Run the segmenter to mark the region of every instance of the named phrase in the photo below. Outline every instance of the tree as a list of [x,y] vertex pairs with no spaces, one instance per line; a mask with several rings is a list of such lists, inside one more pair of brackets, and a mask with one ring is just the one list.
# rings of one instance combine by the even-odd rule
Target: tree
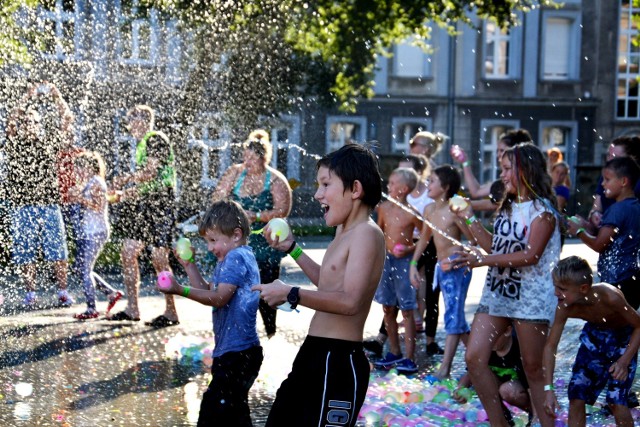
[[17,63],[22,64],[30,62],[31,58],[25,41],[30,30],[21,25],[16,19],[20,12],[32,9],[37,5],[38,0],[3,0],[0,4],[0,27],[2,30],[0,33],[0,66]]

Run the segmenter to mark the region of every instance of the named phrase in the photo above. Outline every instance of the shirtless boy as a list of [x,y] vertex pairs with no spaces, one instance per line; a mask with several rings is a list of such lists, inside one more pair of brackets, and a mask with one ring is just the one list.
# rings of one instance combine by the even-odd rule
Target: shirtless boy
[[560,261],[553,271],[555,295],[559,298],[554,321],[543,351],[543,366],[545,381],[545,397],[544,410],[553,417],[559,407],[553,388],[553,378],[557,349],[567,318],[578,318],[586,321],[579,339],[580,343],[568,389],[569,407],[569,426],[586,426],[585,404],[593,405],[603,389],[607,387],[606,400],[612,411],[617,426],[633,426],[634,422],[627,401],[636,370],[638,349],[640,345],[640,314],[630,306],[619,289],[606,283],[592,284],[592,272],[588,263],[582,258],[571,256]]
[[369,216],[381,198],[381,181],[375,155],[362,145],[350,144],[323,157],[317,164],[318,189],[315,196],[325,210],[324,218],[328,226],[337,227],[335,237],[327,249],[322,264],[318,264],[303,252],[290,234],[284,241],[271,240],[269,230],[265,233],[271,246],[287,252],[316,286],[317,290],[289,286],[279,280],[270,283],[252,286],[270,306],[274,307],[288,301],[293,307],[300,305],[316,310],[311,322],[309,332],[296,357],[291,372],[278,391],[265,426],[322,426],[335,425],[354,426],[365,398],[370,372],[369,363],[364,353],[362,343],[364,325],[384,265],[384,238],[381,230]]
[[[378,207],[378,224],[384,233],[386,253],[383,274],[377,289],[374,300],[383,306],[385,327],[388,335],[389,351],[385,358],[375,363],[376,368],[389,369],[394,367],[401,373],[410,374],[418,371],[415,361],[415,350],[416,330],[414,316],[414,311],[417,307],[416,288],[412,287],[409,278],[409,266],[415,247],[413,240],[413,229],[422,227],[422,222],[413,214],[414,210],[408,202],[407,197],[417,185],[418,175],[412,168],[397,168],[390,175],[388,185],[389,196],[396,201],[387,200]],[[406,357],[403,358],[399,341],[398,324],[396,318],[398,308],[402,313],[405,326],[404,340]]]
[[[465,302],[471,278],[471,272],[467,269],[451,269],[451,260],[455,257],[454,253],[462,248],[447,238],[441,233],[435,232],[425,223],[412,260],[410,277],[413,285],[418,285],[421,279],[417,269],[418,256],[426,247],[432,236],[436,247],[438,262],[435,273],[434,286],[440,286],[445,306],[445,330],[447,334],[442,365],[434,375],[440,379],[449,377],[452,363],[460,339],[466,346],[466,341],[470,328],[465,317]],[[429,196],[436,201],[424,208],[423,217],[446,235],[458,241],[463,233],[470,240],[474,240],[464,223],[449,207],[449,201],[459,190],[461,182],[460,176],[456,169],[449,165],[443,165],[434,170],[429,181]]]

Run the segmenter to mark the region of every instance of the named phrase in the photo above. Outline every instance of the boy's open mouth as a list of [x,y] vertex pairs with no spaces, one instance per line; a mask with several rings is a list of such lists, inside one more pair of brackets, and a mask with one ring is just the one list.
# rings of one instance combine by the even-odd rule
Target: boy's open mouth
[[323,209],[325,214],[329,211],[329,206],[325,204],[321,204],[321,208]]

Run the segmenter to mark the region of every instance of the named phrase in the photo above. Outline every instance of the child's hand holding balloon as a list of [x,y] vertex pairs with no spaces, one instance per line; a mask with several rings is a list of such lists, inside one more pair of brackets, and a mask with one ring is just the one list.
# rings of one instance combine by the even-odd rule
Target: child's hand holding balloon
[[272,247],[281,251],[285,251],[289,249],[294,241],[294,237],[290,230],[289,226],[285,220],[281,218],[272,218],[262,231],[268,244]]
[[179,292],[180,288],[179,284],[176,282],[174,277],[172,273],[168,271],[163,271],[158,275],[157,282],[157,289],[161,292],[167,294],[174,294]]
[[177,242],[174,252],[180,264],[185,267],[194,262],[195,256],[193,247],[189,239],[185,237],[181,237]]

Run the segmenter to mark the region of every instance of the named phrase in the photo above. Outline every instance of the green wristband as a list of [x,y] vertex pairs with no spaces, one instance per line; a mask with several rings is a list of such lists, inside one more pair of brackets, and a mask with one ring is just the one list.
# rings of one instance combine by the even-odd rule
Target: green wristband
[[411,266],[417,266],[418,264],[419,263],[415,260],[411,260],[409,264]]
[[471,225],[473,223],[477,221],[477,217],[474,215],[471,216],[471,217],[465,220],[465,221],[467,225]]
[[463,162],[462,165],[463,167],[467,167],[470,166],[470,162],[467,160]]
[[296,246],[289,254],[292,258],[293,260],[297,260],[303,252],[302,248],[300,246]]
[[576,236],[577,236],[581,233],[586,231],[585,228],[582,227],[580,228],[576,231]]
[[548,384],[544,386],[544,391],[553,391],[555,389],[553,385],[552,384]]
[[190,286],[189,288],[188,286],[183,288],[182,296],[186,298],[189,296],[190,290]]

